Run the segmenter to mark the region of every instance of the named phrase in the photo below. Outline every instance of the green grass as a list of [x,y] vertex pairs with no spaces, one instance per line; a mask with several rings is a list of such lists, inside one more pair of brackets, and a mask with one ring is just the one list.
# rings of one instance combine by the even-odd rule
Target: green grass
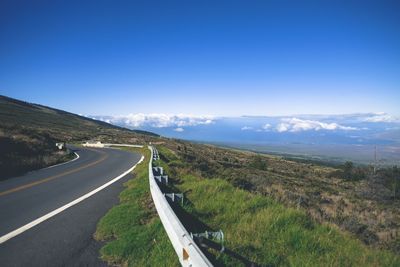
[[[311,220],[303,211],[286,207],[269,197],[255,194],[236,188],[224,179],[203,179],[186,170],[184,162],[180,162],[177,156],[171,151],[164,147],[158,147],[161,157],[164,161],[160,162],[168,174],[175,173],[176,187],[179,191],[184,192],[189,204],[185,204],[185,209],[213,229],[222,229],[226,237],[226,247],[251,261],[264,266],[288,265],[295,266],[400,266],[400,258],[391,252],[368,248],[353,236],[342,232],[333,226],[318,224]],[[242,262],[224,253],[215,253],[218,263],[228,266],[241,266]]]
[[[145,160],[134,169],[135,178],[125,183],[126,188],[120,195],[120,204],[114,207],[102,218],[98,224],[95,236],[97,240],[107,241],[100,252],[101,258],[110,264],[114,264],[126,266],[179,266],[178,259],[168,238],[153,205],[149,189],[148,176],[148,166],[149,152],[147,148],[134,149],[145,155]],[[125,150],[135,150],[130,148]]]
[[[255,194],[235,187],[224,179],[204,179],[190,169],[188,163],[181,160],[173,151],[162,146],[158,148],[162,160],[157,161],[174,180],[174,191],[178,190],[185,193],[186,202],[183,207],[187,212],[214,230],[223,229],[225,237],[226,254],[209,250],[214,256],[213,262],[223,266],[245,266],[242,256],[247,262],[253,262],[262,266],[400,266],[400,258],[390,252],[371,248],[364,245],[356,238],[330,225],[315,223],[304,211],[286,207],[270,197]],[[109,211],[105,217],[99,222],[95,238],[107,241],[101,251],[101,258],[111,264],[130,266],[178,266],[179,262],[155,210],[150,195],[148,181],[148,164],[149,151],[145,148],[139,150],[147,159],[135,169],[135,178],[125,184],[127,188],[120,195],[121,203]]]

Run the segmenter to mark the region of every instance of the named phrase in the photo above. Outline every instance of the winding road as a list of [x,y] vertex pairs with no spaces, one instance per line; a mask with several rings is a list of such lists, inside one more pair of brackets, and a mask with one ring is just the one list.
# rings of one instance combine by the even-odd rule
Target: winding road
[[99,251],[101,244],[93,239],[96,225],[102,216],[114,205],[118,203],[118,195],[122,191],[124,182],[131,178],[130,170],[140,161],[142,156],[139,154],[111,148],[92,148],[70,147],[80,156],[76,160],[63,164],[29,173],[0,182],[0,266],[101,266],[105,264],[99,260]]

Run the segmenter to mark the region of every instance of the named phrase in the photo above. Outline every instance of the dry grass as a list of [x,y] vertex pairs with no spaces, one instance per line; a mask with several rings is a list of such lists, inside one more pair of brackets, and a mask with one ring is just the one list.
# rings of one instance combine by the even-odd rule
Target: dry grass
[[[271,197],[289,207],[303,210],[317,222],[337,225],[341,229],[349,232],[357,236],[363,243],[376,247],[390,249],[397,253],[400,253],[400,200],[391,198],[391,190],[386,188],[380,176],[370,176],[366,179],[357,181],[349,181],[331,175],[337,172],[336,168],[310,163],[304,163],[288,160],[278,156],[258,155],[254,153],[220,148],[213,146],[194,144],[187,142],[171,140],[163,145],[182,160],[178,164],[175,159],[169,160],[188,173],[204,178],[220,178],[239,188],[255,193]],[[255,167],[254,162],[258,162],[259,168]],[[259,156],[264,163],[259,163]]]
[[226,266],[239,266],[253,263],[264,266],[286,265],[295,266],[394,266],[400,265],[400,258],[389,252],[368,248],[353,236],[342,232],[334,226],[315,222],[304,210],[284,206],[270,196],[266,196],[235,187],[227,181],[219,178],[205,179],[192,171],[182,160],[179,154],[165,147],[158,147],[162,161],[161,164],[168,174],[172,175],[176,190],[183,192],[188,200],[184,206],[185,210],[194,217],[186,224],[189,229],[199,227],[193,225],[197,219],[206,225],[211,230],[223,229],[226,236],[227,253],[211,252],[215,255],[214,262]]

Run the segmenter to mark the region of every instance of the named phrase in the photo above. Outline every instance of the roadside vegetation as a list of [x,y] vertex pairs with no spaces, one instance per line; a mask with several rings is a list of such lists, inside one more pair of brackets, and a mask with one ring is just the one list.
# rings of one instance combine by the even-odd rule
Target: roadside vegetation
[[142,149],[123,148],[127,150],[140,152],[146,159],[134,169],[134,178],[125,183],[126,188],[120,195],[120,204],[114,207],[102,218],[98,224],[95,239],[106,242],[100,252],[102,259],[111,265],[132,266],[179,266],[179,261],[158,216],[153,203],[150,192],[148,178],[148,162],[150,153],[146,146]]
[[[395,253],[375,244],[368,245],[357,233],[344,229],[338,224],[326,219],[319,220],[310,213],[318,204],[305,204],[306,198],[301,198],[304,188],[319,190],[319,194],[327,198],[334,188],[322,180],[313,178],[315,184],[298,183],[295,188],[292,180],[281,174],[296,169],[302,176],[293,176],[293,180],[301,181],[310,174],[302,172],[302,167],[313,173],[338,183],[334,192],[340,192],[343,183],[347,186],[365,181],[331,177],[333,172],[345,172],[345,168],[339,169],[288,161],[279,158],[194,144],[173,140],[157,144],[161,160],[155,164],[163,166],[172,183],[165,189],[171,192],[183,192],[185,197],[184,205],[173,203],[173,208],[189,232],[196,233],[223,230],[225,237],[225,252],[219,252],[220,244],[211,242],[205,252],[217,266],[346,266],[400,266],[400,257]],[[127,266],[179,266],[178,260],[155,210],[149,190],[148,177],[148,162],[149,152],[147,147],[139,150],[147,159],[134,170],[135,178],[125,183],[126,189],[120,194],[120,204],[109,211],[99,223],[95,236],[97,240],[106,241],[101,251],[101,256],[108,264]],[[244,174],[251,169],[264,172],[271,172],[280,175],[279,180],[291,186],[290,191],[294,194],[299,193],[292,203],[284,198],[286,191],[279,191],[283,195],[261,192],[263,186],[244,176],[235,176],[227,170],[237,170],[246,165],[250,166]],[[231,166],[218,168],[214,165],[216,161]],[[327,202],[317,202],[321,209],[332,203]],[[210,162],[200,160],[203,155],[209,155]],[[349,201],[345,194],[341,194],[343,201]],[[280,173],[277,164],[285,166]],[[270,182],[269,186],[276,188],[274,182]],[[386,215],[385,219],[392,218]]]
[[171,168],[170,176],[179,177],[183,175],[182,170],[189,174],[202,179],[213,179],[217,178],[228,182],[236,188],[243,189],[253,194],[269,197],[289,208],[293,208],[305,212],[314,222],[332,225],[356,237],[365,244],[373,248],[388,249],[399,255],[400,251],[400,217],[399,178],[398,167],[380,168],[374,175],[372,167],[355,165],[348,163],[341,165],[329,166],[288,160],[281,157],[221,148],[215,146],[195,144],[177,140],[168,140],[162,145],[177,157],[171,160],[162,155],[160,156]]
[[[158,146],[161,160],[160,164],[171,177],[173,186],[170,190],[184,192],[186,200],[183,206],[184,212],[179,213],[187,229],[191,232],[223,230],[226,238],[225,242],[226,250],[224,254],[212,249],[208,251],[214,255],[214,264],[226,266],[256,265],[267,266],[286,265],[297,266],[399,266],[400,258],[391,252],[370,248],[365,245],[350,233],[344,233],[332,224],[321,224],[312,219],[305,210],[299,208],[287,207],[273,198],[236,187],[227,180],[214,177],[205,177],[201,175],[201,171],[194,172],[190,166],[181,156],[178,152],[189,150],[181,147],[175,151],[163,146]],[[264,164],[260,164],[260,157],[256,155],[249,158],[257,166],[264,169]],[[201,163],[198,168],[202,169]]]
[[73,159],[75,155],[64,149],[60,151],[55,145],[57,141],[47,134],[41,133],[31,130],[27,130],[19,126],[17,127],[4,127],[0,128],[0,181],[9,177],[19,175],[31,170],[38,169],[53,165]]

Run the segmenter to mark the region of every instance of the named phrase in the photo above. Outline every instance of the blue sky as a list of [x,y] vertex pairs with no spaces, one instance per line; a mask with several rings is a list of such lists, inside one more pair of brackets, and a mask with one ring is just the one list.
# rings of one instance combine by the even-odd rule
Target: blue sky
[[0,94],[55,107],[77,113],[99,115],[119,115],[133,113],[159,113],[227,116],[250,115],[330,114],[383,111],[396,115],[400,115],[400,4],[396,1],[300,1],[160,1],[25,1],[2,0],[0,4]]

